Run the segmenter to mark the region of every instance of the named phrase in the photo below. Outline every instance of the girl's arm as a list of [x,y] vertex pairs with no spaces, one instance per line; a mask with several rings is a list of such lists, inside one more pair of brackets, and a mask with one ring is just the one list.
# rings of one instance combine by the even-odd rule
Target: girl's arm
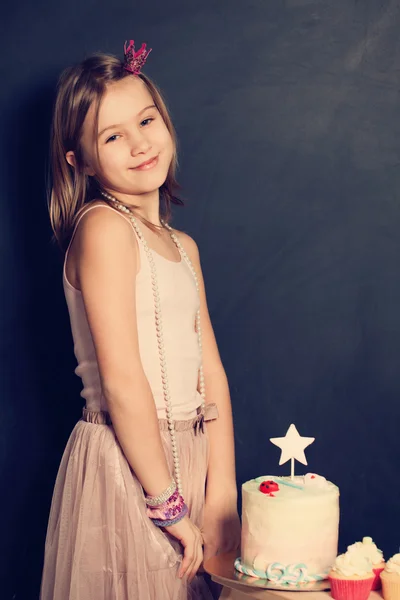
[[74,241],[77,245],[77,258],[76,273],[82,294],[88,321],[96,352],[102,387],[115,432],[127,459],[146,492],[151,495],[158,495],[170,485],[171,478],[161,440],[156,409],[150,386],[144,372],[140,358],[137,327],[135,291],[139,257],[137,242],[131,226],[127,220],[110,209],[100,208],[89,211],[82,219],[76,233]]
[[206,397],[206,403],[216,403],[218,408],[219,416],[216,420],[206,422],[210,446],[209,463],[207,477],[205,515],[204,527],[205,531],[205,546],[204,555],[205,559],[214,554],[217,550],[228,551],[236,549],[239,543],[240,529],[239,519],[237,513],[237,493],[235,467],[234,436],[231,403],[227,379],[217,346],[208,310],[204,283],[197,245],[191,237],[181,232],[177,233],[195,268],[199,283],[200,303],[200,314],[202,333],[203,363]]

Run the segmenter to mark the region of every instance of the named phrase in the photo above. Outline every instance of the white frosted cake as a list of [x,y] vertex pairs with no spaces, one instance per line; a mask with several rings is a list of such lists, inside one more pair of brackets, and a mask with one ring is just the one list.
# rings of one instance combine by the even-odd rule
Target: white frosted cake
[[[267,476],[248,481],[242,485],[242,543],[241,560],[242,572],[282,583],[297,583],[325,579],[337,556],[339,515],[339,491],[337,486],[316,475],[309,474],[304,477],[297,476],[293,479]],[[261,482],[270,482],[271,494],[260,492]],[[300,487],[294,487],[286,484],[293,484]],[[277,492],[275,486],[280,487]]]
[[[290,585],[327,579],[330,570],[336,559],[338,548],[339,504],[339,490],[337,486],[318,475],[310,473],[304,476],[294,476],[292,463],[292,477],[280,477],[268,475],[245,482],[242,487],[242,533],[241,556],[235,563],[237,570],[247,575],[266,579],[284,585]],[[296,434],[300,440],[313,440],[313,438],[300,438],[296,429]],[[286,438],[274,438],[273,443],[278,439],[286,442]],[[299,453],[291,455],[299,459]]]

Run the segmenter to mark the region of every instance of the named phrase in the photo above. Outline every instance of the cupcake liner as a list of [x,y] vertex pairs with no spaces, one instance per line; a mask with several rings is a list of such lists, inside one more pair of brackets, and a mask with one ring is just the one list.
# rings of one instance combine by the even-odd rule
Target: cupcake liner
[[382,586],[382,592],[384,600],[400,600],[400,581],[392,581],[381,578]]
[[[368,597],[371,591],[372,582],[374,581],[374,578],[362,579],[357,579],[353,580],[349,579],[339,579],[335,577],[329,577],[331,588],[331,595],[336,600],[367,600]],[[394,597],[389,600],[395,600]]]
[[381,573],[384,569],[384,567],[377,567],[379,568],[374,568],[372,569],[375,575],[375,576],[374,580],[372,584],[372,588],[371,588],[373,591],[378,590],[381,588],[381,579],[380,575]]

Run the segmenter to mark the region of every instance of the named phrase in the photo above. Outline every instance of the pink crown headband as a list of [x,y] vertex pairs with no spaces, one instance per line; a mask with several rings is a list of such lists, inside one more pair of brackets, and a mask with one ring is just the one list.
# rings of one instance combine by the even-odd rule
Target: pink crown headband
[[146,60],[152,49],[147,50],[144,42],[141,47],[138,51],[135,51],[134,40],[130,40],[129,46],[127,48],[127,42],[125,42],[124,47],[124,63],[123,68],[135,75],[139,75],[144,64],[145,64]]

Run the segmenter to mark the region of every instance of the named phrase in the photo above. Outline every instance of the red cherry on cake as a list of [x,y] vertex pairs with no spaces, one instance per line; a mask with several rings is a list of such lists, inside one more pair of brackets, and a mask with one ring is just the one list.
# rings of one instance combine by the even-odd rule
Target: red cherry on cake
[[279,490],[279,485],[274,481],[270,480],[266,480],[261,483],[259,487],[259,490],[263,493],[271,496],[274,497],[273,491],[274,492],[280,491]]

